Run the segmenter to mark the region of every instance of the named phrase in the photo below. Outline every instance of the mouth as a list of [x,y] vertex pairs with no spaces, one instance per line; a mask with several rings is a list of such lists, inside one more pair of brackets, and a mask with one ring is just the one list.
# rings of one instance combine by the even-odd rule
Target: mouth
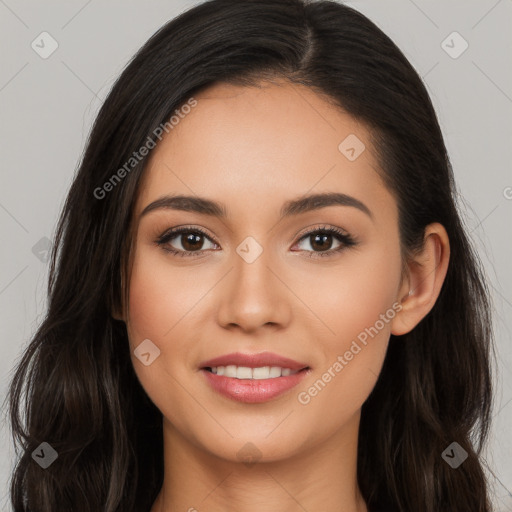
[[[224,375],[213,373],[212,368],[205,368],[201,369],[201,373],[204,377],[206,382],[212,390],[228,399],[248,404],[252,404],[268,402],[290,391],[300,383],[312,370],[308,367],[294,372],[287,375],[282,375],[282,371],[287,369],[275,368],[274,372],[276,376],[265,378],[247,378],[231,377]],[[247,370],[243,368],[237,368],[237,373],[240,369],[242,373]],[[250,370],[254,370],[259,370],[259,367]],[[278,370],[281,375],[277,376]],[[273,371],[271,367],[269,371]]]
[[[200,363],[199,369],[208,369],[213,373],[241,379],[250,378],[263,379],[282,376],[284,370],[284,377],[308,367],[307,363],[297,361],[281,355],[266,351],[261,353],[247,354],[239,352],[223,355]],[[281,374],[277,374],[277,367],[281,372]],[[254,378],[254,371],[252,375],[251,370],[256,370]]]
[[223,376],[240,380],[261,380],[272,379],[294,375],[302,371],[311,369],[307,366],[298,370],[292,370],[291,368],[276,366],[264,366],[251,368],[251,367],[232,365],[228,365],[226,366],[221,366],[205,367],[201,369],[219,376]]
[[201,368],[200,372],[211,389],[222,396],[231,400],[248,404],[255,404],[271,401],[290,391],[311,373],[311,368],[307,366],[298,370],[276,366],[266,366],[253,368],[233,365],[208,367]]

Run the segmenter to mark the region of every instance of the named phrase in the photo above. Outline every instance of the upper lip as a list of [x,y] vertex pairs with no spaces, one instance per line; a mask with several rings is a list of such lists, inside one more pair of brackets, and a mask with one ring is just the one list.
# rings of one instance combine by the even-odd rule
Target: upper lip
[[208,368],[232,365],[253,368],[268,366],[274,366],[284,368],[288,368],[292,370],[300,370],[308,367],[308,365],[271,352],[263,352],[255,354],[246,354],[237,352],[237,353],[226,354],[203,362],[200,365],[201,368]]

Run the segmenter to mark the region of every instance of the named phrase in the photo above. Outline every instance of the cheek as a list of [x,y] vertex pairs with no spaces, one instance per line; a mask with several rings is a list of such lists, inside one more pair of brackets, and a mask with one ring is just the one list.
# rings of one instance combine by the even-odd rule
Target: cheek
[[[159,408],[164,407],[175,387],[172,376],[177,376],[183,369],[176,363],[185,357],[185,345],[183,336],[179,336],[180,322],[192,307],[187,299],[193,288],[179,281],[179,276],[169,271],[169,266],[165,264],[165,258],[156,258],[153,251],[146,250],[142,247],[136,250],[130,279],[129,300],[127,327],[132,363],[140,383],[148,395]],[[135,351],[144,340],[150,340],[153,345],[149,345],[155,358],[148,366],[143,360],[139,360]],[[172,344],[172,350],[168,349]]]
[[[341,265],[314,273],[313,279],[304,280],[301,295],[307,298],[307,305],[320,322],[314,322],[325,334],[325,340],[330,340],[327,345],[329,351],[342,348],[359,334],[372,326],[384,315],[394,316],[393,304],[395,303],[401,270],[399,248],[381,246],[374,251],[367,250],[355,253],[344,259]],[[389,332],[390,327],[387,322],[384,331]],[[382,328],[380,321],[378,326]]]
[[131,340],[135,343],[149,337],[157,346],[163,346],[171,339],[179,326],[179,322],[190,312],[201,297],[202,291],[194,280],[192,273],[177,270],[173,271],[165,258],[153,251],[142,248],[135,255],[130,283],[128,328]]
[[[395,303],[401,268],[399,247],[381,245],[374,251],[366,250],[345,259],[344,264],[328,275],[318,275],[313,293],[308,292],[308,305],[323,322],[314,324],[325,326],[318,339],[322,350],[321,363],[316,369],[315,378],[299,391],[303,392],[297,400],[317,414],[330,409],[336,424],[342,423],[360,408],[374,387],[384,361],[391,328],[391,322],[400,306]],[[343,408],[332,408],[332,403],[343,404]]]
[[[176,380],[183,381],[188,370],[183,363],[187,361],[189,349],[186,332],[187,322],[194,313],[194,307],[204,292],[195,286],[189,273],[172,270],[165,257],[153,250],[149,250],[139,246],[135,252],[130,281],[127,329],[131,352],[132,363],[139,381],[151,399],[160,410],[170,414],[166,409],[169,403],[177,403],[181,387],[176,385]],[[147,367],[133,352],[143,341],[148,339],[159,349],[158,356]]]

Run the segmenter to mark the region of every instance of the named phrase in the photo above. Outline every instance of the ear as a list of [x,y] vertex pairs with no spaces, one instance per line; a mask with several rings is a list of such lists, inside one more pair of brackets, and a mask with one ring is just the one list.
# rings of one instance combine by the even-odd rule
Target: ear
[[114,319],[125,322],[124,316],[122,312],[120,307],[117,305],[116,305],[111,308],[111,315]]
[[438,297],[447,272],[450,254],[449,238],[444,227],[438,223],[432,223],[425,228],[423,248],[412,256],[412,260],[407,262],[408,272],[400,288],[397,299],[401,304],[402,308],[391,322],[391,334],[396,335],[402,335],[411,331],[432,309]]

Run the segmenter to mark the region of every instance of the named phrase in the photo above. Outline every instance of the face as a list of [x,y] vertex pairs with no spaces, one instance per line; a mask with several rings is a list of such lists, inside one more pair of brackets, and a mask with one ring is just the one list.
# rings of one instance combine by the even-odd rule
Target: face
[[[239,461],[246,449],[265,462],[292,457],[358,426],[360,409],[374,386],[383,363],[393,321],[398,312],[401,269],[397,204],[380,179],[367,129],[308,88],[283,82],[248,88],[216,84],[195,97],[197,103],[152,151],[135,206],[136,227],[126,320],[134,368],[141,383],[175,435],[224,460]],[[249,380],[246,367],[289,366],[293,364],[267,358],[245,362],[222,373],[217,362],[217,375],[204,368],[208,360],[235,353],[250,355],[270,352],[297,362],[299,373],[275,378],[263,370],[250,370],[257,379]],[[189,196],[219,203],[219,212],[207,202],[202,211],[192,201],[159,201],[174,196]],[[331,194],[331,199],[303,200],[317,194]],[[141,360],[133,353],[137,348],[146,355]]]

